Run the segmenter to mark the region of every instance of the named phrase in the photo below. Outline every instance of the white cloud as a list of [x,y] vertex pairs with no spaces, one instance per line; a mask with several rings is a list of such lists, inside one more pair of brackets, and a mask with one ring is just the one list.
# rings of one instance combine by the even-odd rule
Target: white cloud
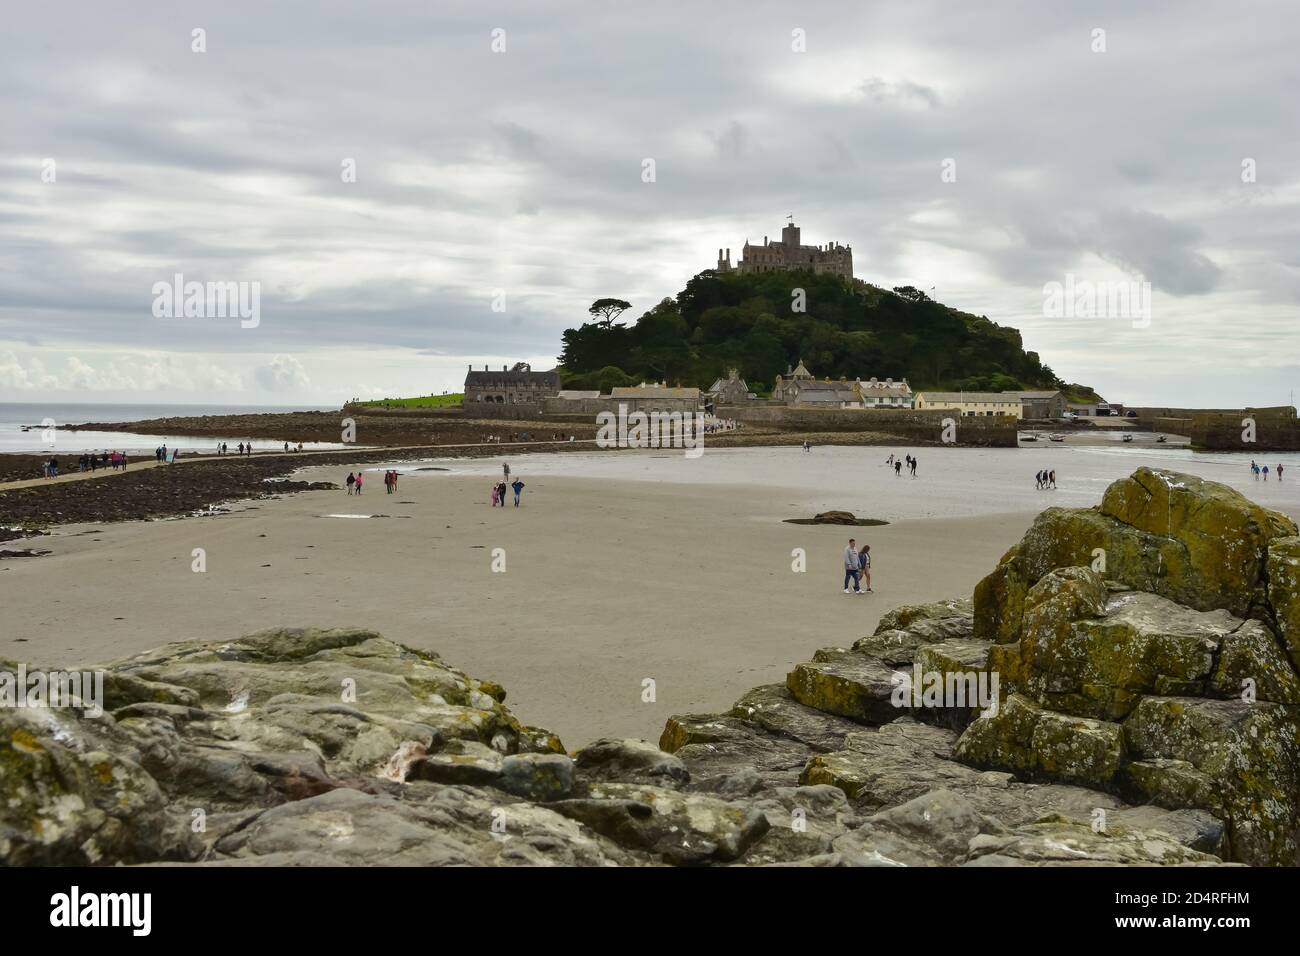
[[254,375],[257,384],[266,391],[275,392],[293,392],[305,390],[310,384],[310,380],[300,362],[294,357],[281,354],[274,357],[271,362],[256,369]]

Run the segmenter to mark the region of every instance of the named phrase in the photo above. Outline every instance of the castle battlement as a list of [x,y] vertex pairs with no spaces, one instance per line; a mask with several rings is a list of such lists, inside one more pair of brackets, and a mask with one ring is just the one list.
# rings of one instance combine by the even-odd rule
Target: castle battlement
[[780,241],[771,241],[765,236],[762,244],[752,244],[747,240],[742,248],[741,257],[736,266],[731,265],[731,249],[719,249],[717,271],[748,273],[801,270],[808,270],[818,274],[830,273],[851,281],[853,274],[851,246],[832,242],[820,246],[801,244],[801,229],[792,221],[783,228]]

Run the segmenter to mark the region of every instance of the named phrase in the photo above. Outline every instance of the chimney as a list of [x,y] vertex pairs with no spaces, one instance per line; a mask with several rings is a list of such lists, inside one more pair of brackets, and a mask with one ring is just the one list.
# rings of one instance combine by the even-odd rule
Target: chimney
[[471,373],[473,371],[473,367],[471,362],[468,367],[468,369]]
[[485,373],[489,371],[489,365],[487,364],[485,364],[484,369]]
[[508,366],[504,364],[503,365],[503,372],[507,372],[508,370]]

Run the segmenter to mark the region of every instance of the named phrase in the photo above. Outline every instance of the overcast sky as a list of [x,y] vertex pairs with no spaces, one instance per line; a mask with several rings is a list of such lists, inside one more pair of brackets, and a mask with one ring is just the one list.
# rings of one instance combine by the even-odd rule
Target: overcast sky
[[[0,43],[0,401],[135,401],[336,404],[346,399],[460,389],[467,363],[554,365],[563,328],[580,323],[595,297],[624,297],[638,314],[714,263],[718,248],[778,235],[788,213],[803,227],[804,243],[851,243],[857,277],[883,286],[919,285],[947,304],[1015,326],[1062,378],[1092,384],[1109,399],[1139,404],[1284,404],[1298,383],[1300,297],[1300,23],[1292,4],[1168,2],[689,2],[239,2],[95,2],[6,5]],[[156,317],[153,287],[178,273],[191,282],[260,282],[260,321],[246,329],[237,318]],[[1151,319],[1046,317],[1045,284],[1074,281],[1151,283]],[[643,182],[644,159],[655,160],[655,182]],[[203,29],[207,52],[193,52],[195,29]]]

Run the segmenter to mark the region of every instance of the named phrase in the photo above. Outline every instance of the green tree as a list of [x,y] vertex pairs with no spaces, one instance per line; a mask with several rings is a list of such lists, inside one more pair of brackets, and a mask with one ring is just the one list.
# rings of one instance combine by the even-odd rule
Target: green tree
[[602,298],[593,302],[588,311],[592,316],[597,325],[607,329],[613,326],[616,319],[624,312],[631,308],[631,304],[624,300],[613,298]]

